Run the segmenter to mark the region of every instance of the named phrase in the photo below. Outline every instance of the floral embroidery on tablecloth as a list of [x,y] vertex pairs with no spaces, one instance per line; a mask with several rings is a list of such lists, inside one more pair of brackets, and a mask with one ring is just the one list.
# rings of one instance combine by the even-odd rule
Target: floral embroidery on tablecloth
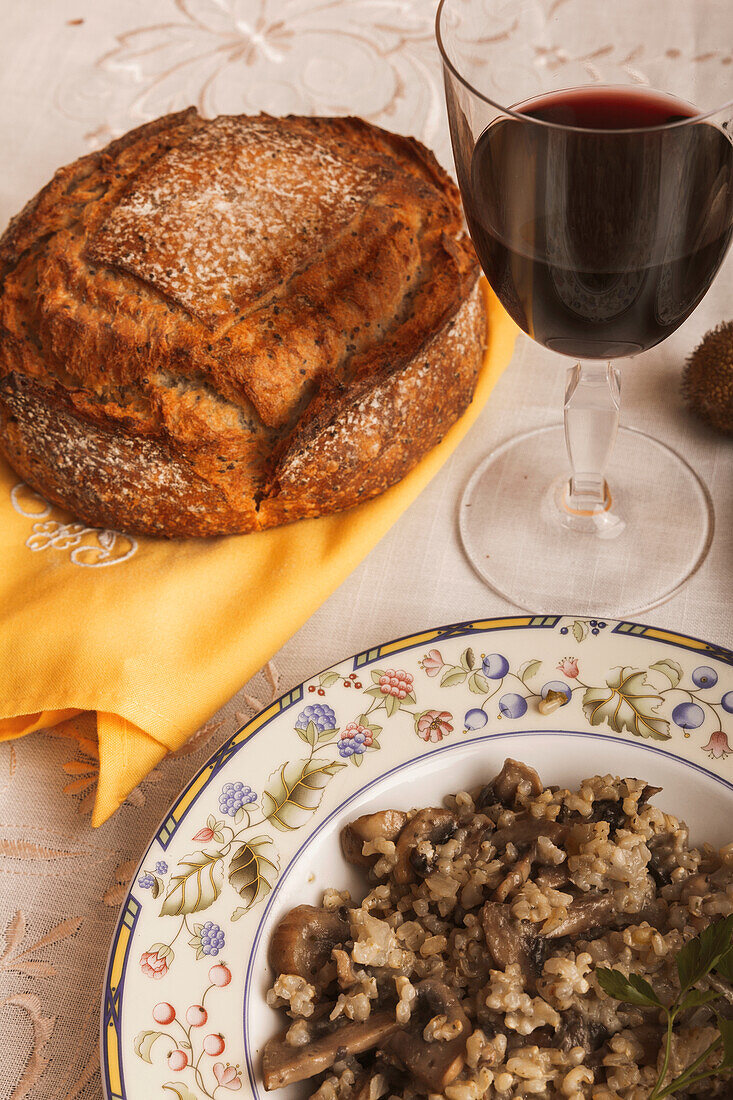
[[433,147],[442,140],[445,159],[449,157],[444,125],[439,60],[434,44],[433,5],[407,5],[401,0],[382,0],[377,19],[373,0],[303,0],[286,8],[277,0],[221,0],[215,5],[205,0],[175,0],[175,17],[167,22],[152,22],[117,35],[117,45],[57,89],[56,104],[66,116],[96,124],[84,136],[95,149],[138,122],[195,104],[203,116],[232,113],[359,115],[396,131],[416,134]]
[[23,517],[35,520],[30,536],[25,541],[26,547],[33,552],[48,550],[69,551],[69,560],[72,564],[86,568],[97,568],[120,564],[133,556],[138,548],[138,543],[133,537],[113,530],[90,527],[78,522],[65,523],[52,518],[52,506],[21,481],[12,488],[10,498],[14,510]]
[[[11,973],[23,975],[26,980],[48,979],[55,976],[58,972],[55,966],[37,955],[41,949],[54,946],[77,935],[83,923],[82,918],[73,918],[62,921],[29,945],[23,945],[27,932],[27,921],[23,911],[18,909],[5,927],[3,948],[0,954],[0,973]],[[33,1033],[32,1046],[25,1062],[21,1077],[9,1100],[19,1100],[27,1095],[43,1074],[49,1064],[50,1056],[45,1050],[56,1025],[56,1016],[44,1013],[42,1001],[35,992],[25,991],[10,994],[0,1000],[0,1016],[5,1012],[20,1011],[28,1017]]]

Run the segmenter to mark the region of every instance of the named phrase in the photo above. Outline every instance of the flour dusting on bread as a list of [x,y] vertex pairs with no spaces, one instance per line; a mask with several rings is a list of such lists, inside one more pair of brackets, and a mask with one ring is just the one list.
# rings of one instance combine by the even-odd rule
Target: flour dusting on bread
[[307,257],[322,249],[326,239],[351,220],[377,187],[379,176],[351,163],[305,133],[278,126],[278,119],[234,119],[225,116],[198,130],[148,168],[110,214],[88,247],[89,256],[128,270],[155,286],[213,329],[220,321],[234,319],[239,311],[249,307],[281,281],[289,279]]

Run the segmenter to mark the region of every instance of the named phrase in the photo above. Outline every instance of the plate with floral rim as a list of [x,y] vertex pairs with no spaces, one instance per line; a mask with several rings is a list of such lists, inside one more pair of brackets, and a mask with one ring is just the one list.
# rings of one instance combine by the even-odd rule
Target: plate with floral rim
[[310,678],[268,706],[218,749],[173,803],[146,851],[123,904],[111,946],[101,1009],[101,1063],[106,1100],[220,1100],[230,1094],[263,1099],[259,1051],[281,1024],[264,999],[271,980],[266,958],[269,934],[283,912],[298,902],[317,902],[326,885],[359,891],[354,871],[339,855],[340,825],[361,813],[387,804],[406,809],[491,778],[509,755],[537,766],[544,781],[568,785],[596,772],[637,776],[665,789],[660,803],[688,821],[693,840],[724,844],[733,803],[733,652],[718,645],[642,624],[566,616],[521,616],[445,625],[368,649]]

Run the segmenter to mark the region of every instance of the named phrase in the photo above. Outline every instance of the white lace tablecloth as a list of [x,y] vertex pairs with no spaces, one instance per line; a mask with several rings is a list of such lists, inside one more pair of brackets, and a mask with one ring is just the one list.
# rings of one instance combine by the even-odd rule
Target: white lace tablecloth
[[[514,610],[482,585],[461,554],[456,527],[457,498],[471,470],[486,452],[515,433],[558,421],[564,374],[556,358],[523,338],[486,411],[452,460],[370,556],[261,672],[182,751],[155,770],[107,825],[92,832],[89,813],[96,768],[94,741],[48,733],[0,745],[0,1100],[98,1100],[101,1095],[97,1048],[100,987],[116,912],[145,844],[174,795],[217,745],[263,704],[323,666],[384,639],[443,622],[510,613]],[[385,127],[417,135],[451,166],[439,65],[433,38],[433,0],[55,0],[0,0],[0,147],[4,152],[0,189],[0,222],[5,223],[59,166],[147,119],[194,103],[207,115],[238,112],[357,113]],[[638,361],[623,364],[624,421],[674,446],[702,476],[716,505],[716,537],[705,565],[676,598],[644,616],[646,621],[729,645],[733,642],[733,447],[689,418],[679,395],[680,364],[708,327],[731,315],[731,257],[702,306],[670,340]],[[675,536],[685,539],[685,516],[674,516]]]

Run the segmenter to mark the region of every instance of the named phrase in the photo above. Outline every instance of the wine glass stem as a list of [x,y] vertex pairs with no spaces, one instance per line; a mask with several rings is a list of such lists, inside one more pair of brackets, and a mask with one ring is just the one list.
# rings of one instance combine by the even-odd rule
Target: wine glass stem
[[564,502],[565,509],[573,516],[592,516],[609,510],[611,506],[611,494],[604,475],[612,452],[618,428],[620,403],[620,372],[610,363],[606,364],[592,362],[585,364],[578,363],[568,370],[564,406],[564,423],[567,448],[572,472],[568,484]]

